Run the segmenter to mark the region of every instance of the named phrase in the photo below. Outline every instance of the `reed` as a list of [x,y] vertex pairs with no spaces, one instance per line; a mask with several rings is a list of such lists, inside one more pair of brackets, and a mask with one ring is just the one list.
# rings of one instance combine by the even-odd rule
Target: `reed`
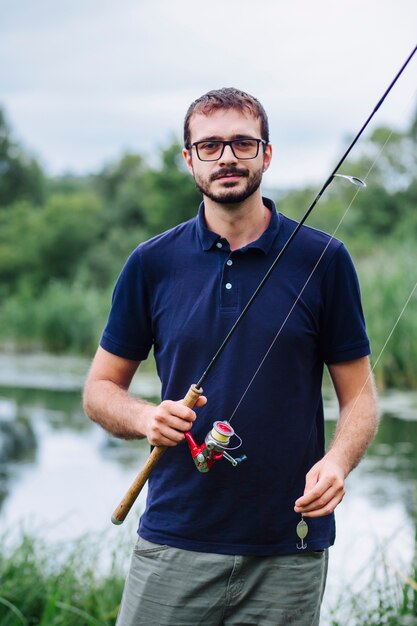
[[[124,578],[120,564],[123,559],[125,566],[129,557],[124,548],[120,554],[119,548],[114,550],[112,562],[107,572],[97,571],[98,556],[102,545],[108,546],[108,542],[99,539],[95,541],[80,540],[67,547],[60,545],[52,546],[25,534],[17,547],[8,548],[0,538],[0,626],[107,626],[114,625],[123,588]],[[321,622],[323,626],[415,626],[417,622],[417,563],[409,575],[388,565],[381,554],[370,567],[374,568],[372,574],[366,577],[372,582],[361,592],[345,590],[340,598],[333,602]]]
[[98,560],[99,542],[93,542],[88,545],[86,541],[80,541],[68,547],[60,545],[52,547],[41,540],[25,535],[16,547],[7,549],[3,541],[0,546],[0,626],[109,626],[115,623],[123,586],[123,576],[118,565],[118,557],[115,551],[109,571],[105,573],[96,570]]
[[0,304],[0,344],[12,343],[19,350],[39,350],[55,353],[93,354],[97,345],[101,330],[105,322],[110,304],[110,294],[93,288],[88,289],[77,284],[67,285],[62,282],[52,281],[41,293],[36,294],[29,290],[23,289]]
[[372,256],[356,261],[361,284],[363,302],[372,349],[372,361],[375,368],[374,373],[379,389],[394,388],[417,388],[417,324],[416,251],[409,244],[395,249],[374,252]]
[[415,566],[411,575],[392,567],[382,557],[373,564],[374,570],[369,583],[363,591],[359,592],[347,589],[330,610],[328,615],[324,616],[326,626],[417,626],[417,570]]

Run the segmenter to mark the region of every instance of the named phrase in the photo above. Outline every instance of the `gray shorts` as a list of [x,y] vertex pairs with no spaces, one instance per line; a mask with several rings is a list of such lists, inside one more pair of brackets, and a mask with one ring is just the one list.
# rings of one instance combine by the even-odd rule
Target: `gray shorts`
[[322,599],[326,580],[328,556],[327,550],[319,552],[302,552],[293,555],[260,557],[256,556],[234,556],[188,551],[152,543],[139,537],[134,550],[116,626],[309,626],[318,626]]

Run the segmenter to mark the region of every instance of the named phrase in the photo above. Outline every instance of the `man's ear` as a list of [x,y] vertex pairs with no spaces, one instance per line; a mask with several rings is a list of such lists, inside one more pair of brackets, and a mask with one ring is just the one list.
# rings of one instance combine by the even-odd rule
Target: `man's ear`
[[183,148],[182,153],[187,167],[190,173],[193,175],[193,169],[192,160],[191,151],[186,149],[187,148]]
[[264,157],[263,172],[266,172],[269,167],[270,164],[272,159],[272,148],[271,144],[268,144],[265,148]]

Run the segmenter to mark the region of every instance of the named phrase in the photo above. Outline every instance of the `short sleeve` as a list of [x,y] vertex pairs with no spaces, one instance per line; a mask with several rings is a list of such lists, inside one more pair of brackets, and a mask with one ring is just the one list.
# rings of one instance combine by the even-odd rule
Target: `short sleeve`
[[149,310],[149,296],[146,284],[146,277],[142,266],[139,246],[129,257],[119,276],[114,289],[109,317],[100,341],[100,346],[108,352],[124,358],[141,361],[146,359],[153,344],[153,336]]
[[322,358],[326,364],[330,364],[357,359],[370,354],[370,346],[366,331],[365,321],[362,307],[359,283],[354,266],[349,254],[344,245],[340,244],[333,257],[325,273],[322,288],[321,343]]

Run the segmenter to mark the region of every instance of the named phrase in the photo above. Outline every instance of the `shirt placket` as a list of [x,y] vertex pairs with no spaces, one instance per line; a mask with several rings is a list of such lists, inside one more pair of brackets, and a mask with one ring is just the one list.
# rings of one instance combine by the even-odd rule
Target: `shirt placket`
[[220,306],[221,310],[227,310],[236,309],[238,306],[238,278],[236,270],[236,256],[230,250],[228,243],[223,240],[221,240],[216,243],[217,248],[222,251],[222,264],[223,262],[222,272],[220,298]]

